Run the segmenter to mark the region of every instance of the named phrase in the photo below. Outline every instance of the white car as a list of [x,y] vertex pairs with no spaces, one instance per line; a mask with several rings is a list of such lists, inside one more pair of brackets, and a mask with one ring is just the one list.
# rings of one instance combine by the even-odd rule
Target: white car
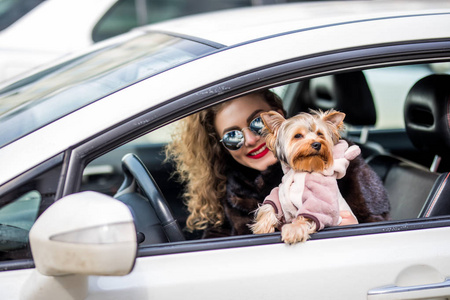
[[[450,96],[450,1],[321,1],[248,8],[193,16],[140,28],[97,44],[77,56],[0,88],[0,287],[2,299],[285,299],[444,299],[450,297],[450,193],[448,185],[450,165],[450,140],[448,100]],[[210,106],[252,91],[268,88],[279,94],[289,115],[312,108],[335,108],[347,114],[347,137],[358,143],[367,162],[381,177],[389,194],[391,220],[327,228],[313,235],[309,241],[293,245],[283,244],[279,233],[200,239],[183,231],[186,214],[180,196],[181,188],[170,176],[173,167],[164,161],[162,149],[170,139],[171,126],[176,121]]]

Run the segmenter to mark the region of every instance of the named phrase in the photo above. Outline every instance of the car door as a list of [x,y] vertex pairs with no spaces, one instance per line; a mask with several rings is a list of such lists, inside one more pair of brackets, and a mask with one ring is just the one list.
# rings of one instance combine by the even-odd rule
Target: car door
[[[326,231],[306,243],[289,246],[281,243],[262,245],[246,246],[243,240],[235,242],[242,245],[228,248],[220,247],[221,243],[217,241],[206,242],[211,248],[215,242],[218,249],[201,250],[203,242],[192,247],[199,246],[198,250],[174,254],[170,253],[184,248],[180,245],[175,246],[166,254],[142,256],[137,259],[133,272],[123,278],[103,277],[90,277],[91,292],[88,299],[103,299],[115,296],[127,295],[128,299],[225,299],[272,299],[282,297],[296,297],[306,299],[425,299],[449,296],[449,288],[446,279],[449,275],[450,266],[449,241],[450,229],[447,222],[429,220],[393,225],[378,225]],[[278,239],[278,235],[268,237],[246,238],[248,243],[255,243]],[[436,228],[422,228],[434,224]],[[226,240],[231,244],[233,240]]]

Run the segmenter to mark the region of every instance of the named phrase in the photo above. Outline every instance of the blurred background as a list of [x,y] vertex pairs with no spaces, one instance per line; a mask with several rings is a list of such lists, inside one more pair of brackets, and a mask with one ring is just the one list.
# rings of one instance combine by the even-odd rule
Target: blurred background
[[183,16],[199,13],[233,8],[293,2],[299,2],[294,0],[94,0],[0,0],[0,83],[41,65],[67,55],[92,44],[128,31],[135,27]]

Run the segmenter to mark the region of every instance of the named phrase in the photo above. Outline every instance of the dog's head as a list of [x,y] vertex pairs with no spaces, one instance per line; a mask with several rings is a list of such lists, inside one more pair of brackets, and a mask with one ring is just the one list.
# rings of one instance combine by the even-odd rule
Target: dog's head
[[279,160],[287,164],[295,171],[319,172],[327,168],[333,164],[333,156],[332,152],[333,146],[339,141],[340,135],[340,131],[344,128],[343,121],[346,114],[332,110],[324,112],[320,111],[311,111],[311,113],[301,113],[291,118],[286,119],[280,114],[274,111],[260,114],[265,125],[264,133],[266,138],[266,144]]

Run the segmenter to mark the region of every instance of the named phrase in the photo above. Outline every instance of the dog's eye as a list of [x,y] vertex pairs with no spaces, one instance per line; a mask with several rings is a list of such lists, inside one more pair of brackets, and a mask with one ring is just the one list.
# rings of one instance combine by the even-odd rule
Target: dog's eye
[[317,135],[320,137],[323,137],[325,135],[320,131],[318,133],[317,131]]
[[303,138],[303,135],[298,133],[298,134],[295,135],[294,138],[299,139]]

